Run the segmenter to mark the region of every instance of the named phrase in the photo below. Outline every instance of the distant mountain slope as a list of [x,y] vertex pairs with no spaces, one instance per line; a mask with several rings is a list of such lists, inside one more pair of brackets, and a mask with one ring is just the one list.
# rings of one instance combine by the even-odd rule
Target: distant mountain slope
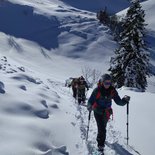
[[101,9],[105,9],[103,8],[107,7],[108,12],[112,13],[112,14],[122,10],[128,7],[130,3],[128,2],[130,1],[124,0],[60,0],[76,8],[84,10],[96,12],[100,10]]
[[[96,18],[96,14],[91,12],[85,11],[80,10],[66,5],[61,2],[53,1],[33,1],[25,0],[21,1],[17,0],[8,0],[11,2],[1,2],[0,17],[1,18],[0,31],[4,32],[4,33],[17,38],[22,38],[31,41],[36,42],[39,46],[43,47],[52,52],[58,54],[76,58],[82,57],[92,59],[105,59],[109,54],[113,52],[115,44],[112,37],[111,37],[109,29],[105,26],[100,24]],[[110,45],[113,44],[113,46]]]
[[59,21],[55,18],[57,17],[51,15],[50,19],[49,20],[46,16],[40,15],[38,15],[34,13],[34,8],[30,6],[25,6],[17,4],[13,4],[8,2],[4,2],[6,3],[2,5],[0,9],[0,20],[1,18],[0,31],[1,31],[17,38],[23,38],[31,41],[35,41],[36,42],[42,46],[47,48],[48,49],[53,48],[57,48],[58,46],[58,40],[57,38],[60,33],[59,25],[60,25]]
[[155,1],[153,0],[148,0],[144,2],[143,1],[142,5],[146,12],[146,21],[148,25],[148,27],[147,25],[148,29],[155,31],[155,21],[154,17],[155,13]]
[[[155,31],[155,22],[154,18],[155,10],[155,1],[153,0],[147,0],[141,3],[143,8],[145,11],[146,16],[145,18],[147,25],[148,23],[147,27],[149,30],[154,31]],[[126,9],[125,9],[117,13],[119,15],[125,15],[128,8]]]

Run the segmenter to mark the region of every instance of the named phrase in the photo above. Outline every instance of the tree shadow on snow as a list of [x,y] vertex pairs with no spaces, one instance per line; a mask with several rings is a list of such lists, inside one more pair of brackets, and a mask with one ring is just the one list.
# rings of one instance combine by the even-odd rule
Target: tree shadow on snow
[[[0,27],[0,31],[17,38],[23,38],[27,40],[33,41],[37,43],[47,49],[56,48],[58,47],[58,36],[61,32],[59,28],[60,23],[59,22],[55,16],[47,17],[44,16],[39,14],[35,14],[32,7],[16,4],[14,4],[6,1],[0,5],[0,16],[1,22]],[[12,46],[12,45],[13,44],[9,45]]]

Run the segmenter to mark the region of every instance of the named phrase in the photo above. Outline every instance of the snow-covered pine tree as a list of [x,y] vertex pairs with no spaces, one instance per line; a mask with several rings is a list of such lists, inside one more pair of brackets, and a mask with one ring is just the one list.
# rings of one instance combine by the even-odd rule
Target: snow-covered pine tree
[[120,38],[119,45],[118,49],[115,50],[115,56],[111,58],[110,64],[110,68],[111,74],[113,78],[113,81],[116,87],[120,88],[120,87],[124,86],[137,88],[144,91],[147,85],[147,75],[149,75],[149,54],[147,51],[147,47],[145,39],[145,32],[146,34],[145,27],[146,25],[144,20],[145,14],[144,10],[142,8],[139,0],[131,0],[131,5],[128,10],[126,16],[122,25],[123,30],[120,34]]

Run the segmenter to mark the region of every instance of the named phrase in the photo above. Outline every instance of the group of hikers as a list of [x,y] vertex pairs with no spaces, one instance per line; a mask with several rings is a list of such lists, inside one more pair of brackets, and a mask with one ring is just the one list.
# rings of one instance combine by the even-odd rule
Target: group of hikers
[[82,76],[81,76],[77,78],[73,78],[71,84],[70,83],[69,87],[72,87],[73,95],[73,97],[77,100],[79,104],[83,103],[84,104],[86,100],[86,88],[88,92],[89,88],[88,85],[84,77]]
[[[93,91],[91,95],[88,100],[87,104],[87,108],[89,112],[93,111],[97,126],[98,131],[96,140],[97,140],[98,151],[103,153],[105,144],[106,136],[106,129],[107,123],[111,116],[113,112],[112,107],[112,99],[114,100],[117,105],[123,106],[129,103],[130,98],[131,97],[126,95],[121,99],[117,91],[113,85],[112,84],[112,79],[110,75],[109,74],[106,74],[102,75],[98,83],[96,88]],[[85,91],[85,89],[89,90],[88,85],[83,76],[81,76],[81,77],[73,79],[71,84],[73,92],[73,97],[78,99],[78,103],[85,102],[86,98]]]

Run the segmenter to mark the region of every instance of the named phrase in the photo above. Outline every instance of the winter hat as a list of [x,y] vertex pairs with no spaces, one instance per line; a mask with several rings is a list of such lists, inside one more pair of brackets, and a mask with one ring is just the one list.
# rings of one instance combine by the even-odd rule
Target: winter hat
[[105,74],[101,76],[101,81],[103,82],[107,80],[111,80],[111,76],[109,74]]

